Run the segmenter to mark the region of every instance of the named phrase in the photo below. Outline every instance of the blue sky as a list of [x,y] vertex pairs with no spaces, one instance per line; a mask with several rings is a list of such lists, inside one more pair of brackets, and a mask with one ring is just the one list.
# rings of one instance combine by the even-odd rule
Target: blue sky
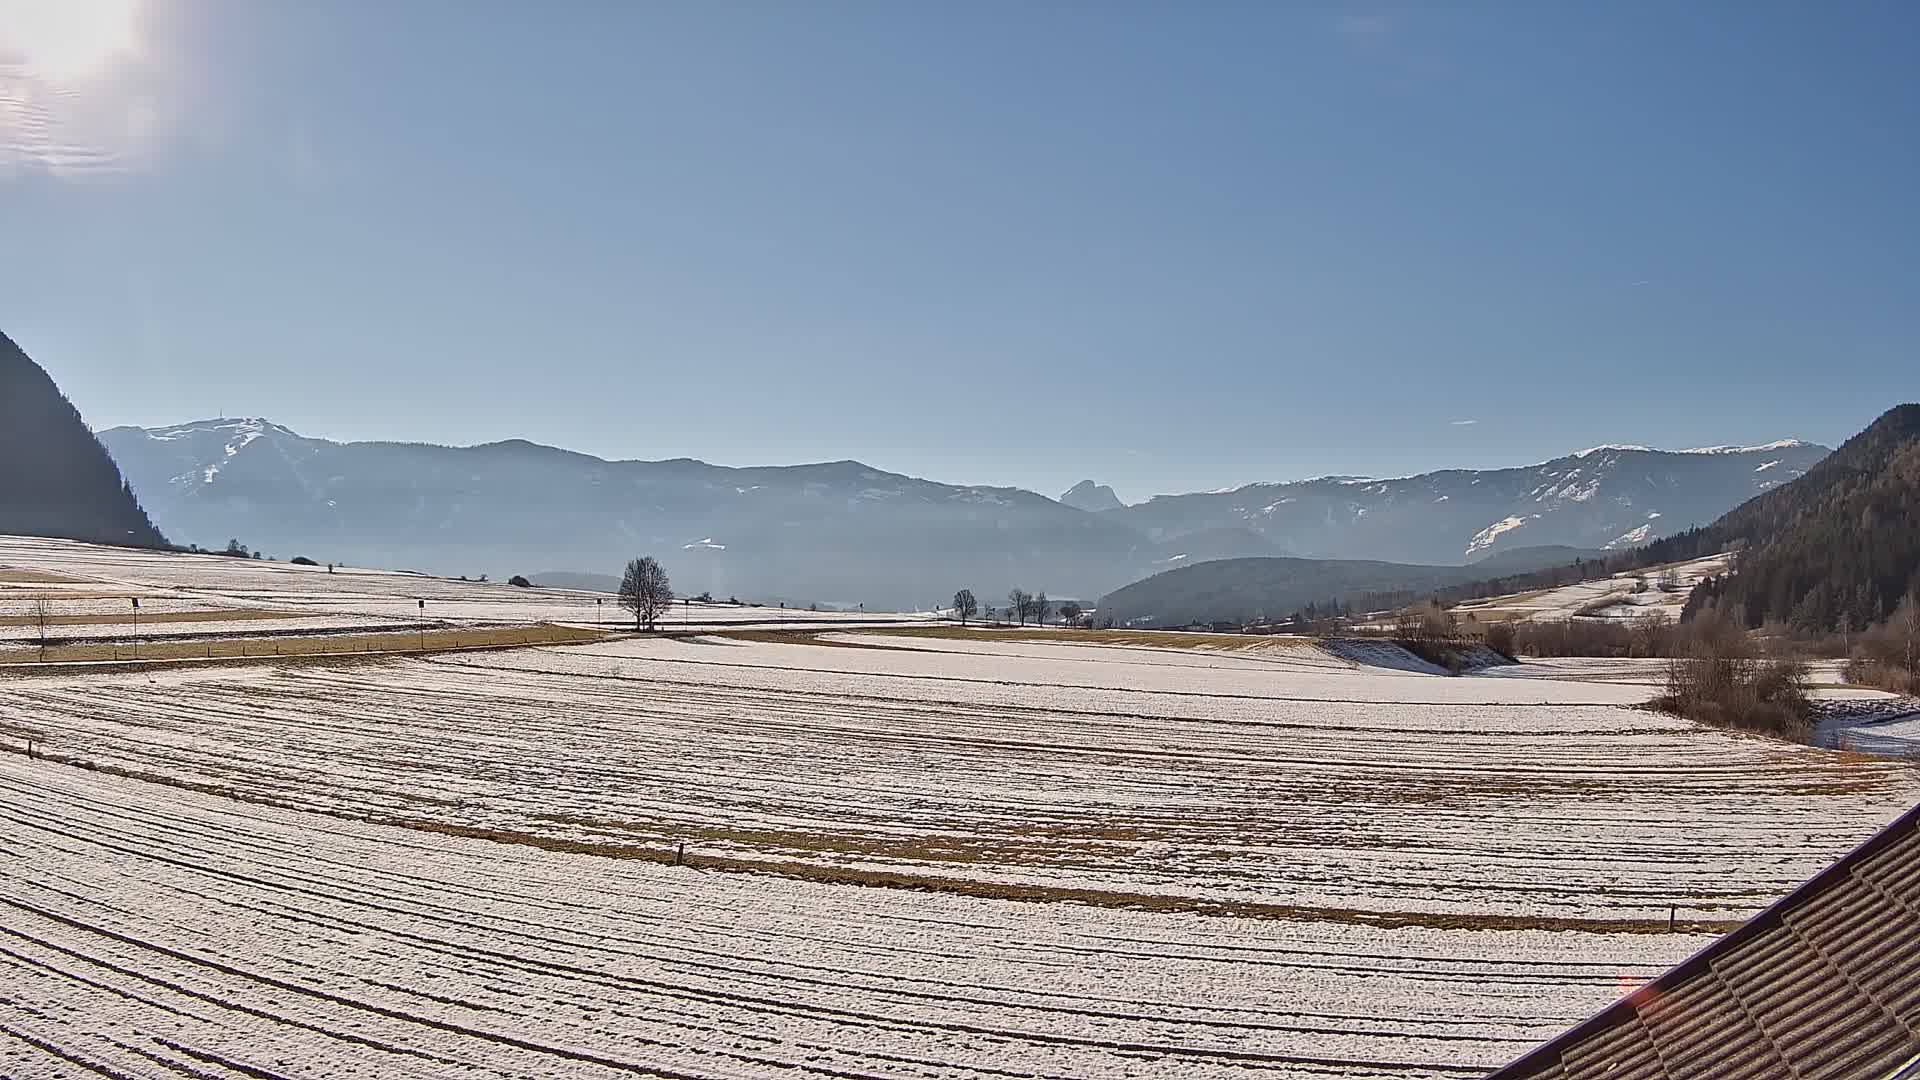
[[312,435],[467,443],[519,436],[617,458],[691,456],[734,465],[853,458],[920,476],[1058,490],[1090,475],[1130,498],[1265,479],[1523,463],[1603,441],[1678,446],[1801,437],[1834,443],[1920,390],[1914,346],[1920,326],[1919,6],[1903,3],[1551,4],[605,3],[0,0],[0,324],[51,371],[96,426],[261,414]]

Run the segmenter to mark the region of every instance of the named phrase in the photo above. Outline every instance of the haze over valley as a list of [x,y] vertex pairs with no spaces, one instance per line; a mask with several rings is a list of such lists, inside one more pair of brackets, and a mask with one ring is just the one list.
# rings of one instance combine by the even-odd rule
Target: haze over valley
[[1797,440],[1672,452],[1640,447],[1600,447],[1520,469],[1438,471],[1400,479],[1329,478],[1155,498],[1130,507],[1113,499],[1094,511],[1018,489],[952,485],[895,474],[854,462],[730,469],[693,460],[612,462],[519,440],[461,449],[404,443],[340,443],[301,435],[262,419],[236,419],[104,431],[100,435],[158,524],[180,542],[215,548],[236,536],[263,550],[369,565],[413,567],[443,574],[609,573],[632,548],[668,553],[683,581],[711,594],[909,610],[941,606],[950,580],[972,581],[991,597],[1026,582],[1089,601],[1155,572],[1212,559],[1275,556],[1462,565],[1519,548],[1623,549],[1711,521],[1746,498],[1803,474],[1828,448]]

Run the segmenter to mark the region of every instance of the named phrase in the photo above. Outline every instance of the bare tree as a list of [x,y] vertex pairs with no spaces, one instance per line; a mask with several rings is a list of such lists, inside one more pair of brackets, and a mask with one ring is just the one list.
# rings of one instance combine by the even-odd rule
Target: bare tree
[[1665,612],[1655,611],[1628,621],[1629,633],[1629,658],[1636,656],[1649,658],[1664,655],[1670,651],[1669,640],[1671,632],[1671,619]]
[[1920,597],[1908,595],[1888,620],[1860,635],[1847,671],[1849,681],[1861,682],[1904,693],[1920,693]]
[[49,635],[48,631],[52,621],[52,613],[51,602],[44,594],[33,598],[30,609],[30,616],[36,628],[41,661],[45,661]]
[[652,629],[657,618],[669,609],[674,597],[667,574],[654,557],[647,556],[631,560],[625,570],[619,592],[618,601],[622,607],[633,612],[636,619],[636,629]]
[[1904,669],[1910,680],[1920,675],[1920,667],[1916,663],[1920,656],[1916,646],[1920,644],[1920,595],[1908,594],[1889,621],[1889,625],[1902,643],[1902,651]]
[[1504,656],[1514,659],[1516,644],[1516,628],[1512,621],[1501,620],[1485,624],[1484,641],[1487,646]]
[[1035,618],[1040,625],[1045,625],[1049,606],[1049,602],[1044,591],[1040,591],[1033,599]]
[[1083,614],[1082,606],[1074,601],[1066,601],[1059,606],[1059,614],[1064,625],[1077,625]]
[[961,589],[953,596],[953,609],[963,626],[978,613],[979,606],[973,593],[968,589]]
[[1457,625],[1454,614],[1435,600],[1430,599],[1422,603],[1404,609],[1395,618],[1395,635],[1407,641],[1422,643],[1450,641],[1457,636]]
[[1660,571],[1656,578],[1656,586],[1661,592],[1670,594],[1678,591],[1680,587],[1678,575],[1673,567],[1669,566]]
[[1019,587],[1009,591],[1008,597],[1009,605],[1008,612],[1019,620],[1020,625],[1024,625],[1026,619],[1031,612],[1032,596]]

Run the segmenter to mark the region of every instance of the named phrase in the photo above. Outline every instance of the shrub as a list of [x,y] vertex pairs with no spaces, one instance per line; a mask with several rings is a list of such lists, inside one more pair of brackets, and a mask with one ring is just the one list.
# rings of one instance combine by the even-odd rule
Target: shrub
[[1674,625],[1664,614],[1654,613],[1633,619],[1619,620],[1583,619],[1520,623],[1513,628],[1515,653],[1536,657],[1559,657],[1570,656],[1619,658],[1673,656],[1675,637]]
[[1513,623],[1508,621],[1489,623],[1484,629],[1484,641],[1487,646],[1509,659],[1515,659],[1516,629]]
[[1845,671],[1848,681],[1908,694],[1920,693],[1920,598],[1908,597],[1899,606],[1891,618],[1862,634]]
[[1678,633],[1678,647],[1668,667],[1666,693],[1653,701],[1654,708],[1713,726],[1751,730],[1803,742],[1811,732],[1808,666],[1801,660],[1756,658],[1752,640],[1733,620],[1710,610]]
[[290,560],[290,564],[305,566],[315,566],[319,565],[316,561],[304,556],[296,556]]
[[1453,613],[1433,599],[1403,610],[1396,617],[1390,636],[1393,641],[1421,659],[1455,673],[1464,669],[1466,663],[1462,655],[1463,640]]
[[519,575],[513,575],[507,582],[510,586],[522,588],[528,588],[532,587],[532,583],[525,576]]

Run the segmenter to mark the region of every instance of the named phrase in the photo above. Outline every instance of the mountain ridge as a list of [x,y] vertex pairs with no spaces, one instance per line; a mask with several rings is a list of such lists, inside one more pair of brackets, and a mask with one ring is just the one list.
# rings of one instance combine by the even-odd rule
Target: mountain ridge
[[[647,550],[671,559],[695,592],[839,603],[931,606],[962,585],[989,596],[1015,585],[1090,598],[1167,569],[1222,558],[1323,555],[1378,559],[1377,524],[1405,541],[1387,562],[1452,565],[1513,549],[1558,544],[1594,550],[1620,535],[1615,527],[1547,527],[1557,510],[1520,508],[1516,502],[1543,487],[1542,469],[1563,474],[1580,467],[1574,457],[1503,471],[1443,470],[1401,479],[1341,478],[1244,486],[1229,493],[1198,493],[1090,512],[1018,487],[943,484],[847,459],[786,465],[724,466],[693,459],[613,460],[516,438],[463,447],[393,440],[346,442],[307,437],[264,418],[216,418],[156,428],[116,427],[100,433],[156,516],[177,537],[217,548],[232,536],[270,551],[453,573],[596,572]],[[1273,526],[1285,515],[1199,513],[1163,528],[1139,519],[1196,501],[1241,499],[1252,490],[1273,502],[1294,495],[1332,492],[1348,508],[1345,526],[1323,507],[1313,546]],[[1751,492],[1755,463],[1736,454],[1687,458],[1718,463],[1720,481],[1690,487],[1680,478],[1664,486],[1676,505],[1675,526],[1690,524],[1694,505],[1721,512]],[[1394,493],[1410,485],[1450,485],[1462,505],[1476,486],[1503,488],[1498,497],[1448,516],[1447,499],[1412,500]],[[1795,473],[1824,449],[1798,445],[1767,454],[1773,477]]]
[[1217,491],[1166,495],[1102,514],[1127,523],[1155,541],[1170,542],[1186,532],[1230,526],[1246,527],[1291,556],[1325,558],[1361,558],[1415,564],[1451,564],[1514,547],[1557,545],[1589,549],[1619,550],[1708,522],[1745,499],[1798,476],[1829,452],[1825,446],[1788,438],[1758,445],[1673,451],[1618,445],[1594,447],[1535,464],[1484,470],[1444,469],[1388,479],[1339,475],[1295,481],[1259,482]]
[[775,595],[824,604],[932,606],[963,585],[992,596],[1020,584],[1087,596],[1151,571],[1163,553],[1128,529],[1018,488],[946,485],[846,460],[778,466],[720,466],[689,459],[623,462],[512,440],[472,447],[310,439],[260,418],[210,420],[156,429],[121,427],[101,433],[127,463],[134,482],[183,538],[215,547],[236,536],[255,547],[339,560],[501,576],[534,568],[589,572],[618,566],[636,554],[658,553],[684,590],[747,597]]
[[52,379],[12,338],[0,331],[0,533],[42,536],[143,547],[164,547],[167,541],[143,509],[106,447],[85,424],[80,413]]

